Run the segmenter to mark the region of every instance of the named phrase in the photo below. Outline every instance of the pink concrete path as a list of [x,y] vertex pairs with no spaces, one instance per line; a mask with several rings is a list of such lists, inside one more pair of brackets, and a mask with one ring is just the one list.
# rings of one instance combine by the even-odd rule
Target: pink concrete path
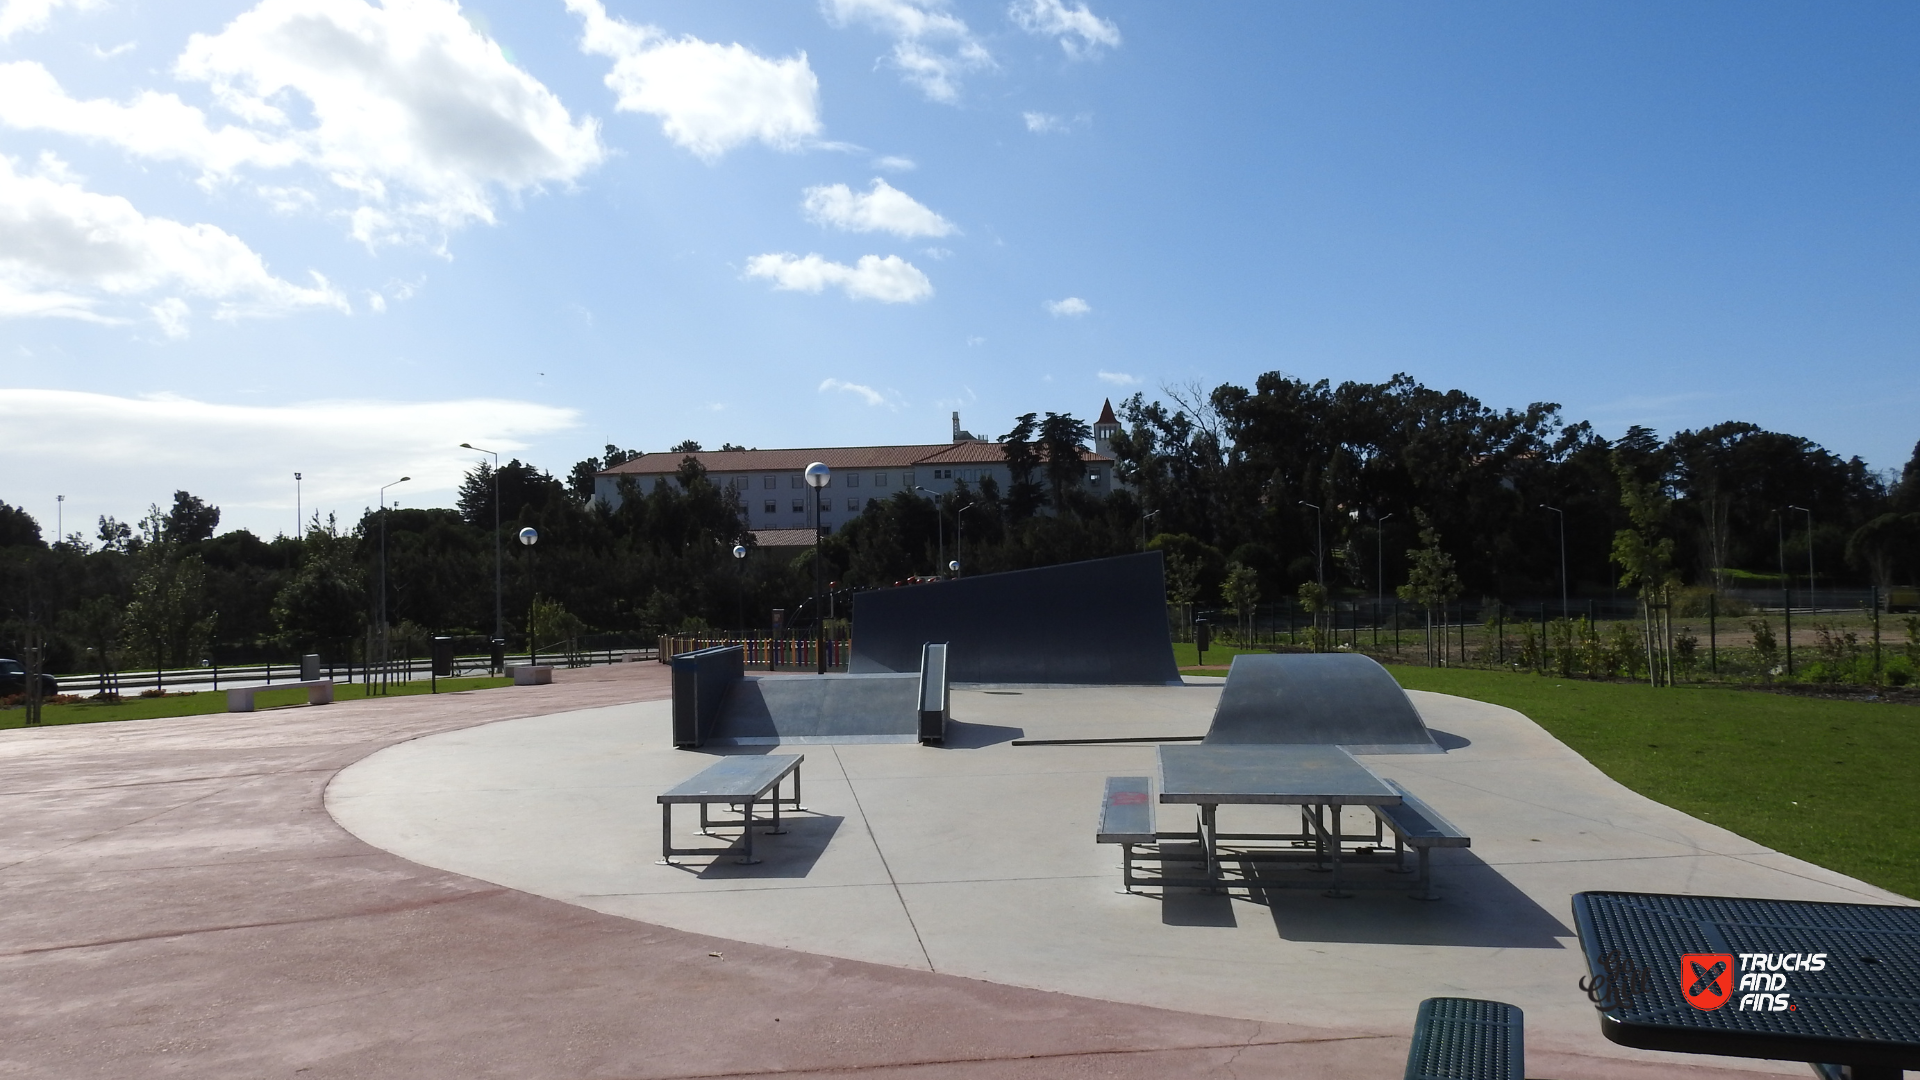
[[[1142,1008],[718,940],[603,915],[413,864],[354,839],[322,807],[323,788],[337,770],[384,746],[421,735],[504,719],[665,697],[665,669],[638,665],[561,673],[555,685],[228,715],[6,731],[0,746],[0,1075],[43,1077],[690,1077],[828,1074],[916,1077],[1398,1076],[1404,1064],[1404,1037],[1317,1031]],[[652,843],[652,821],[636,823],[635,843]]]

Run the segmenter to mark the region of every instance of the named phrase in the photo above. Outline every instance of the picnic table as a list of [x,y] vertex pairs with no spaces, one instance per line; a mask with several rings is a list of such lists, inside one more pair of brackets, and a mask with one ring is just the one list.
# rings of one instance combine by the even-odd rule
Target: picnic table
[[1582,892],[1572,898],[1573,915],[1590,975],[1583,985],[1599,1010],[1602,1034],[1614,1043],[1643,1049],[1808,1062],[1834,1080],[1899,1080],[1902,1070],[1920,1068],[1920,907],[1638,893]]
[[[1247,744],[1159,746],[1160,803],[1199,806],[1198,840],[1203,850],[1208,883],[1222,885],[1220,846],[1222,840],[1287,840],[1313,845],[1317,862],[1323,858],[1332,865],[1326,896],[1346,897],[1340,865],[1345,844],[1340,809],[1348,805],[1391,806],[1402,803],[1401,793],[1339,747],[1319,745]],[[1217,827],[1217,811],[1221,805],[1296,805],[1302,809],[1302,833],[1221,834]],[[1377,819],[1372,842],[1384,843]],[[1237,857],[1252,860],[1261,856],[1243,852]],[[1271,859],[1280,853],[1259,853]]]
[[[802,811],[799,769],[805,755],[767,755],[726,756],[671,790],[656,796],[662,810],[662,863],[670,866],[677,855],[721,855],[732,848],[676,848],[672,842],[672,806],[691,803],[699,806],[700,831],[707,836],[714,826],[740,826],[745,850],[734,861],[749,865],[760,861],[754,854],[755,825],[760,821],[754,810],[759,802],[771,805],[771,835],[784,834],[779,815],[783,804]],[[734,821],[710,819],[709,806],[718,803],[738,808],[741,817]],[[780,785],[791,775],[793,794],[787,798],[780,795]]]

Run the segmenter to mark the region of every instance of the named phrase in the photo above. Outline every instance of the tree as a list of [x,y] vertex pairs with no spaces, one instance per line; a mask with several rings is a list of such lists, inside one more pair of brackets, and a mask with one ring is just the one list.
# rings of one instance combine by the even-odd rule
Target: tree
[[40,546],[42,542],[40,527],[35,519],[25,510],[0,501],[0,547],[25,546]]
[[174,492],[172,509],[165,514],[161,531],[162,539],[177,544],[196,543],[209,539],[215,534],[221,516],[220,509],[183,490]]
[[347,652],[349,643],[359,636],[366,622],[367,598],[364,573],[354,564],[351,540],[319,529],[309,533],[308,544],[315,549],[303,566],[276,596],[272,614],[284,640],[303,651],[328,647]]
[[1008,515],[1016,522],[1031,517],[1046,500],[1043,488],[1032,479],[1041,462],[1040,450],[1034,442],[1038,427],[1035,413],[1030,412],[1017,418],[1015,425],[1000,441],[1003,456],[1008,465],[1010,482],[1006,495]]
[[583,504],[590,503],[594,499],[596,474],[641,456],[640,452],[629,449],[621,449],[614,444],[606,444],[603,456],[589,457],[575,464],[568,475],[567,487],[570,495]]
[[99,518],[97,537],[101,544],[103,551],[127,552],[137,549],[132,528],[129,524],[117,521],[114,517],[103,515]]
[[198,554],[183,552],[178,545],[164,542],[147,544],[141,554],[143,566],[133,585],[131,602],[125,607],[123,629],[125,646],[134,654],[158,667],[198,665],[214,630],[216,614],[206,608],[206,566]]
[[1669,607],[1664,601],[1676,579],[1673,570],[1674,541],[1669,537],[1657,537],[1657,531],[1665,522],[1672,502],[1655,482],[1639,479],[1633,461],[1623,454],[1616,457],[1616,469],[1631,527],[1615,532],[1612,560],[1621,570],[1620,587],[1636,589],[1641,600],[1651,684],[1671,683],[1671,669],[1662,671],[1661,658],[1667,655],[1664,643],[1671,626],[1663,633],[1657,629],[1656,612],[1665,615]]
[[1039,426],[1039,445],[1045,460],[1045,469],[1052,494],[1052,503],[1058,513],[1066,513],[1068,509],[1067,491],[1085,479],[1087,467],[1082,455],[1083,445],[1091,436],[1090,426],[1069,414],[1048,412]]
[[1251,567],[1234,562],[1229,568],[1226,579],[1222,586],[1222,593],[1232,611],[1242,622],[1242,644],[1250,644],[1252,640],[1252,624],[1260,597],[1259,574]]
[[686,454],[698,453],[702,451],[702,445],[699,441],[692,439],[686,439],[670,448],[669,453]]
[[1395,590],[1400,599],[1419,604],[1425,612],[1427,625],[1426,645],[1428,664],[1433,665],[1436,658],[1434,638],[1434,612],[1460,594],[1461,585],[1452,556],[1443,549],[1440,534],[1424,510],[1416,507],[1413,512],[1422,546],[1408,550],[1409,568],[1407,583]]

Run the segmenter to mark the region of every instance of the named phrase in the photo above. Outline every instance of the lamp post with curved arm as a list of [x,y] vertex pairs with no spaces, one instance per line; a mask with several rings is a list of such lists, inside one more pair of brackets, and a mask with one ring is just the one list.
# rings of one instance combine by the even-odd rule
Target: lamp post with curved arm
[[[1376,554],[1377,558],[1376,577],[1376,608],[1374,622],[1374,644],[1377,650],[1379,624],[1384,605],[1384,523],[1396,515],[1376,515]],[[1397,624],[1395,628],[1396,640],[1398,631]]]
[[498,453],[463,442],[461,447],[493,456],[492,476],[494,485],[493,507],[494,511],[494,532],[496,563],[496,614],[494,638],[504,649],[503,587],[503,558],[500,534],[501,508]]
[[1558,515],[1560,560],[1560,581],[1562,589],[1562,619],[1570,619],[1565,549],[1565,518],[1563,509],[1540,503],[1540,508],[1548,510]]
[[381,645],[382,683],[383,693],[390,670],[390,646],[387,575],[387,507],[384,500],[384,492],[389,488],[410,480],[409,475],[379,488],[380,519],[381,523],[379,605]]
[[1813,517],[1811,509],[1794,505],[1788,509],[1801,511],[1807,515],[1807,530],[1809,581],[1808,595],[1809,603],[1809,618],[1817,612],[1817,592],[1814,575],[1813,526]]
[[824,571],[819,546],[821,527],[822,489],[830,482],[831,472],[827,465],[816,461],[807,466],[804,473],[805,481],[811,490],[813,499],[814,549],[814,608],[817,674],[826,673],[824,609],[822,598],[824,586]]
[[951,565],[955,578],[962,575],[961,562],[963,554],[963,533],[964,513],[976,506],[972,502],[956,510],[956,558]]
[[1142,548],[1143,552],[1147,549],[1148,541],[1147,529],[1149,520],[1157,516],[1162,511],[1158,510],[1154,510],[1143,514],[1141,521]]

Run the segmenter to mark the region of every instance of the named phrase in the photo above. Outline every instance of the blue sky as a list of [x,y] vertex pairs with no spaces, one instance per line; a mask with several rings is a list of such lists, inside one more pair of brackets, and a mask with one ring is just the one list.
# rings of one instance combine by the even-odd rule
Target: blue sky
[[69,532],[190,488],[260,533],[291,529],[297,469],[306,507],[354,517],[390,479],[403,505],[449,505],[471,441],[562,471],[608,442],[657,451],[685,438],[767,447],[943,440],[953,408],[973,432],[997,436],[1026,410],[1095,414],[1103,397],[1250,380],[1276,368],[1306,379],[1378,380],[1400,371],[1503,407],[1550,399],[1607,434],[1748,419],[1894,470],[1920,437],[1920,204],[1916,78],[1920,9],[1901,4],[1139,4],[1105,0],[755,2],[276,0],[166,4],[137,0],[0,0],[0,496],[51,523],[61,493]]

